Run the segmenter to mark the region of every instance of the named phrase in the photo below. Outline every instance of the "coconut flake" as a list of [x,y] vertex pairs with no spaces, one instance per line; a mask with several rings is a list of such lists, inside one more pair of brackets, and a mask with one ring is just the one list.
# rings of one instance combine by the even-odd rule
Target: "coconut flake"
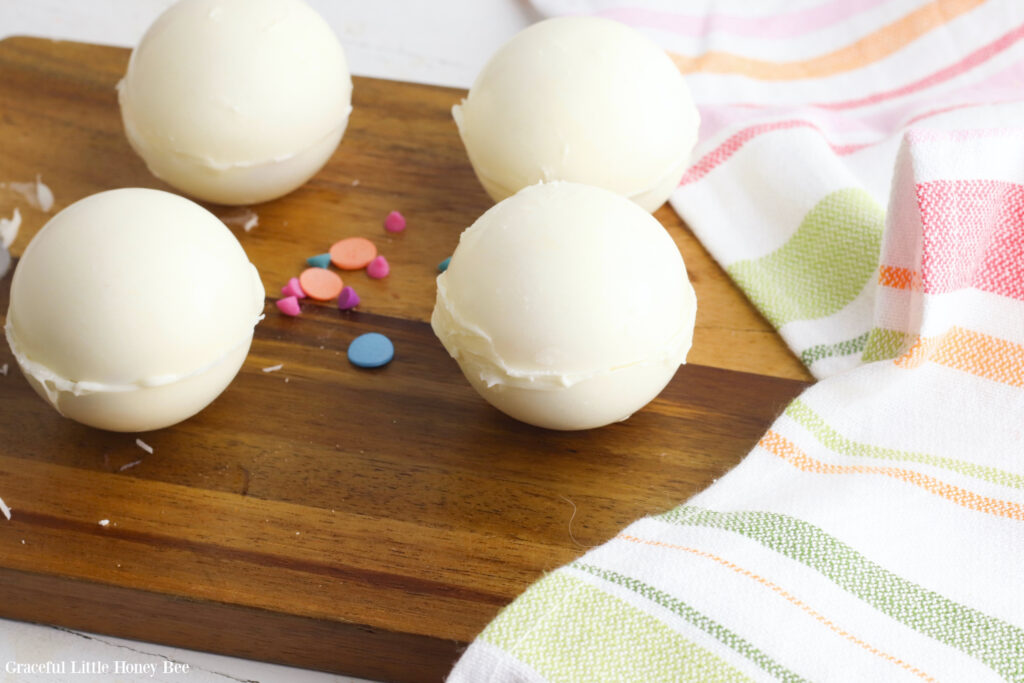
[[2,513],[7,520],[11,520],[11,510],[5,503],[1,497],[0,499],[0,513]]
[[110,521],[109,519],[102,519],[97,523],[101,526],[105,527],[109,525]]
[[51,189],[41,181],[41,176],[37,174],[36,183],[36,196],[39,204],[39,208],[45,212],[49,213],[52,209],[55,201],[53,193]]
[[21,215],[19,210],[15,208],[11,218],[0,218],[0,246],[7,250],[17,237],[21,223]]
[[154,454],[154,448],[139,438],[134,441],[138,447],[143,450],[149,454]]
[[0,376],[7,376],[8,374],[9,367],[7,363],[3,363],[5,364],[0,365]]
[[142,458],[134,461],[127,463],[123,465],[118,468],[118,472],[122,472],[126,470],[136,466],[143,462]]
[[54,196],[51,189],[47,185],[41,181],[41,175],[37,174],[35,182],[12,182],[0,185],[6,187],[23,196],[32,207],[48,213],[52,210],[54,203]]
[[249,232],[259,224],[259,218],[256,212],[249,208],[245,208],[233,214],[221,217],[222,222],[228,225],[242,227],[245,232]]
[[283,364],[278,364],[276,365],[270,366],[262,368],[262,372],[266,373],[270,373],[278,371],[283,368]]

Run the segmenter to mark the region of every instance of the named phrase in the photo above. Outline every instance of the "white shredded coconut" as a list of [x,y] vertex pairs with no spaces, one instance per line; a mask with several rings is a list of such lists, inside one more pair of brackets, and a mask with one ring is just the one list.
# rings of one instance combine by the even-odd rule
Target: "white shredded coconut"
[[101,519],[103,520],[99,520],[98,524],[101,526],[105,527],[109,525],[110,521],[109,519]]
[[0,376],[7,376],[8,374],[9,367],[7,363],[3,363],[5,364],[0,365]]
[[137,438],[135,442],[138,447],[145,451],[149,454],[153,454],[154,450],[150,445],[138,438]]
[[142,463],[142,458],[134,461],[127,463],[118,468],[118,471],[121,472],[136,466]]
[[39,203],[39,207],[45,212],[49,213],[52,209],[55,201],[53,193],[51,189],[41,181],[41,177],[37,173],[36,184],[36,196]]
[[359,186],[360,182],[358,179],[356,179],[352,181],[351,184],[353,187]]
[[11,182],[4,184],[0,184],[0,187],[6,187],[23,196],[32,207],[48,213],[52,210],[54,203],[54,196],[51,189],[47,185],[41,181],[41,175],[37,174],[35,182]]
[[0,499],[0,513],[2,513],[7,520],[11,520],[11,510],[5,503],[1,497]]
[[270,366],[262,368],[262,372],[267,373],[275,372],[280,370],[283,368],[283,364],[278,364],[276,365]]
[[21,215],[19,210],[15,208],[11,218],[0,218],[0,247],[6,249],[10,247],[17,237],[21,223]]
[[249,232],[259,224],[259,218],[256,212],[249,208],[245,208],[233,214],[221,217],[221,219],[225,224],[232,225],[236,225],[242,227],[245,232]]

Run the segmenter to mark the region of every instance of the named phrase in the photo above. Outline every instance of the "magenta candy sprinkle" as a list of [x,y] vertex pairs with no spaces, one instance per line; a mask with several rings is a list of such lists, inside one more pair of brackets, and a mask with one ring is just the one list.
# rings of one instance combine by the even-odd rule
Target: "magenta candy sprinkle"
[[297,299],[301,299],[306,297],[306,295],[302,288],[298,278],[293,277],[288,282],[281,290],[286,297],[294,297]]
[[360,297],[353,288],[349,286],[345,286],[339,295],[337,305],[340,310],[349,310],[360,304]]
[[385,230],[389,232],[395,233],[403,231],[406,227],[406,221],[403,215],[396,211],[392,211],[387,216],[384,223]]
[[297,297],[293,296],[287,296],[276,301],[276,305],[279,310],[286,315],[294,317],[300,315],[300,306]]
[[381,279],[388,276],[390,271],[390,267],[384,256],[377,256],[366,266],[367,275],[372,278],[377,279]]

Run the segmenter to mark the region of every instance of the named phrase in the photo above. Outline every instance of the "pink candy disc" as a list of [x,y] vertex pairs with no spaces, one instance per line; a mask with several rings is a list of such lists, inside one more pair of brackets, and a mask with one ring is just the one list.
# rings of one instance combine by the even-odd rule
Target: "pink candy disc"
[[293,296],[288,296],[276,301],[276,305],[279,310],[286,315],[294,317],[299,315],[301,311],[297,297]]
[[406,226],[406,221],[403,215],[395,210],[389,213],[384,222],[384,227],[386,231],[394,233],[400,232],[404,230]]
[[370,278],[381,279],[388,276],[390,271],[390,267],[384,256],[376,256],[366,267],[367,274]]
[[302,289],[298,278],[292,277],[288,282],[281,290],[286,297],[294,297],[297,299],[301,299],[306,297],[305,293]]
[[349,286],[345,286],[339,295],[337,305],[340,310],[349,310],[360,304],[360,297],[353,288]]

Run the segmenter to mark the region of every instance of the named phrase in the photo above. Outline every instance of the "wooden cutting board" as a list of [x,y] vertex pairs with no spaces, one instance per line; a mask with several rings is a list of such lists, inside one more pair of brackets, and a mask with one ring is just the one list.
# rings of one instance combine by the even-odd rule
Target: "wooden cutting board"
[[[519,424],[490,408],[473,392],[429,329],[437,263],[450,254],[460,232],[491,204],[472,174],[448,111],[463,91],[356,77],[352,120],[337,154],[313,180],[283,199],[254,207],[260,224],[250,232],[232,228],[260,271],[270,298],[315,255],[343,236],[370,237],[392,264],[392,276],[376,282],[359,273],[347,277],[364,298],[359,312],[341,313],[330,304],[309,304],[297,320],[278,315],[271,299],[243,371],[223,395],[201,414],[173,428],[139,435],[100,432],[63,419],[33,394],[3,342],[0,360],[12,369],[0,379],[0,495],[12,509],[11,521],[0,520],[0,616],[384,680],[440,682],[464,646],[508,603],[538,577],[610,538],[638,516],[665,511],[700,490],[739,461],[809,376],[667,206],[656,213],[683,252],[701,304],[691,359],[657,400],[625,423],[583,433],[554,433]],[[58,209],[93,192],[124,186],[160,187],[123,138],[114,88],[127,63],[128,50],[18,37],[0,42],[0,182],[41,178],[53,189]],[[348,341],[367,330],[387,333],[397,346],[395,362],[377,371],[358,371],[344,359]],[[17,257],[49,216],[0,189],[0,216],[20,206],[25,222],[11,252]],[[390,210],[403,211],[410,227],[391,237],[380,226]],[[6,314],[10,275],[0,281],[0,323]],[[137,435],[155,450],[150,456],[134,443]],[[231,218],[238,210],[211,206],[219,216]]]

